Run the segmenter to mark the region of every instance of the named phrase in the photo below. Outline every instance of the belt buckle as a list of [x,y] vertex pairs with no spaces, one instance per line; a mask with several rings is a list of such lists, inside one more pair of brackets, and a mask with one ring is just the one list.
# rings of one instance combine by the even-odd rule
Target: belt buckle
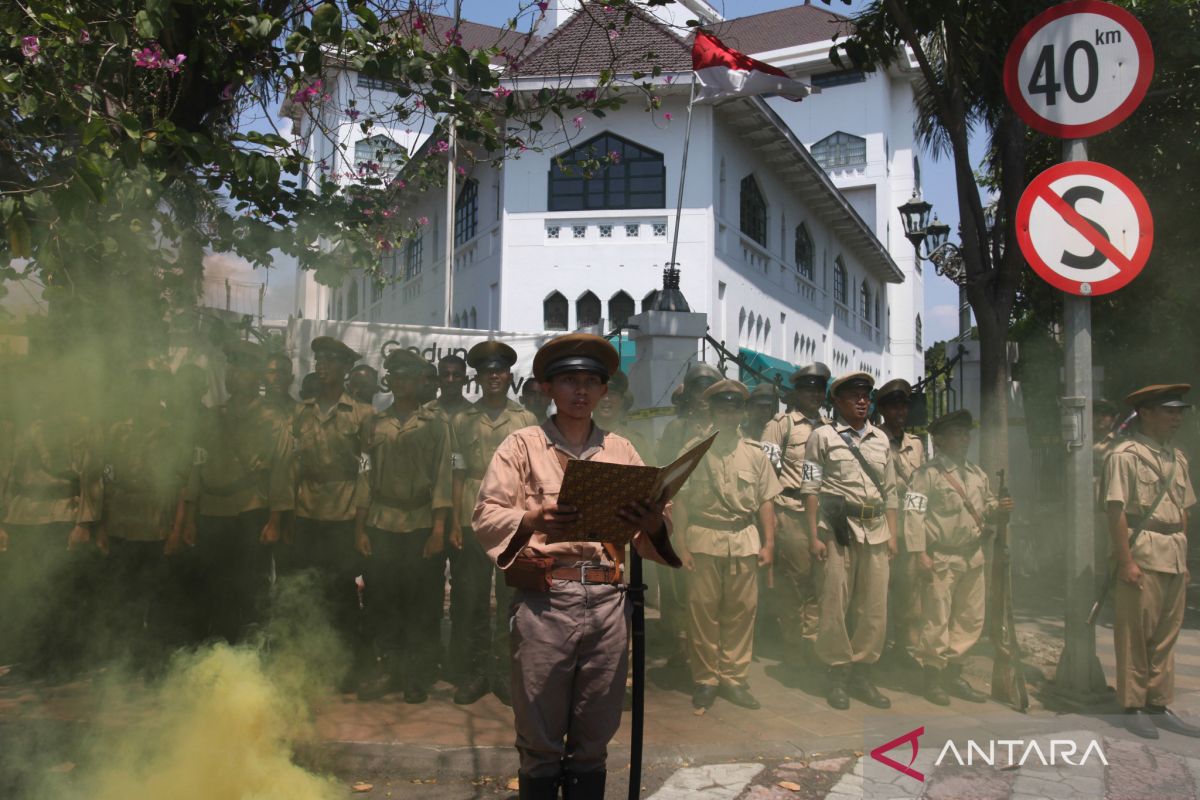
[[872,520],[877,516],[876,512],[876,508],[874,504],[866,505],[868,504],[863,504],[860,509],[860,513],[859,517],[860,521],[866,522]]
[[580,565],[580,583],[587,585],[594,585],[602,582],[596,582],[588,580],[587,575],[589,569],[604,569],[603,565],[585,563]]

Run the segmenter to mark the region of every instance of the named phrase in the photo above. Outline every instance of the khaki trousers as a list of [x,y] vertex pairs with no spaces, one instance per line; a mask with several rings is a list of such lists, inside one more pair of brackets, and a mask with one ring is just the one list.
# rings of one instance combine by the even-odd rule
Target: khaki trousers
[[915,657],[920,648],[923,620],[922,607],[923,587],[917,568],[915,556],[902,550],[891,563],[889,583],[889,603],[888,616],[893,628],[892,640],[897,651],[901,648]]
[[809,537],[804,513],[791,511],[775,505],[777,524],[775,542],[775,580],[773,608],[778,615],[784,646],[784,662],[796,664],[800,662],[803,641],[807,640],[811,643],[816,639],[820,618],[820,606],[817,585],[818,581],[809,550]]
[[703,685],[746,685],[752,654],[754,623],[757,607],[757,557],[721,557],[695,553],[695,567],[690,576],[689,613],[689,660],[694,681]]
[[626,682],[629,629],[632,608],[622,587],[556,580],[550,592],[515,591],[510,613],[512,660],[512,696],[521,773],[533,777],[550,777],[565,771],[581,774],[605,769],[608,743],[619,728]]
[[942,669],[951,663],[958,663],[969,649],[978,641],[983,629],[985,608],[985,596],[984,565],[963,570],[946,567],[935,571],[932,576],[918,579],[922,613],[920,624],[920,645],[915,657],[924,666]]
[[1114,635],[1117,675],[1117,697],[1124,708],[1139,708],[1147,705],[1166,706],[1173,700],[1174,668],[1174,648],[1183,620],[1186,596],[1186,575],[1144,570],[1141,590],[1118,578],[1115,591],[1115,614]]
[[886,631],[886,604],[889,575],[888,547],[887,542],[871,545],[855,541],[848,546],[839,545],[830,535],[823,539],[827,548],[827,558],[820,570],[820,619],[815,645],[817,657],[826,665],[839,666],[851,663],[875,663],[882,652]]

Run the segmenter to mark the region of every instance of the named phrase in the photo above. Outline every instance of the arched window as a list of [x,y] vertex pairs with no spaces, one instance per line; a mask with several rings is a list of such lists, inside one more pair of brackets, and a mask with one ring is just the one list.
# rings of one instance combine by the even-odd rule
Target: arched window
[[478,209],[478,183],[473,179],[468,179],[464,184],[457,199],[455,209],[455,244],[462,244],[475,237],[477,231]]
[[576,300],[576,321],[578,328],[597,325],[601,322],[601,301],[593,292],[587,291]]
[[558,291],[553,291],[543,302],[544,326],[545,330],[567,330],[568,324],[568,312],[569,304],[567,298]]
[[796,268],[800,275],[810,281],[814,281],[815,265],[814,245],[806,224],[802,223],[795,228],[794,256]]
[[377,165],[380,173],[388,175],[396,174],[404,155],[404,149],[397,143],[385,135],[380,134],[367,138],[358,140],[355,144],[354,151],[355,168],[363,170],[366,175],[374,174],[374,170],[367,166],[372,164]]
[[623,328],[627,323],[629,318],[635,314],[635,307],[633,298],[624,291],[619,291],[610,298],[608,305],[609,324],[611,329]]
[[848,276],[846,268],[840,255],[835,259],[833,271],[833,293],[835,301],[844,306],[848,306]]
[[750,174],[741,180],[740,191],[740,230],[747,236],[765,247],[767,240],[767,211],[766,202],[755,178]]
[[821,167],[827,170],[839,167],[861,165],[866,163],[866,139],[839,131],[813,144],[811,154]]
[[[665,168],[662,154],[643,147],[614,134],[605,133],[591,139],[554,158],[549,174],[548,210],[555,211],[606,209],[661,208],[665,207]],[[597,161],[601,165],[590,168],[586,165]]]
[[462,328],[461,320],[461,316],[456,313],[452,319],[452,324],[454,328]]
[[644,296],[641,302],[641,310],[643,313],[652,309],[656,300],[658,294],[658,290],[652,290]]
[[472,329],[478,329],[477,320],[477,312],[475,307],[472,307],[469,313],[469,322],[468,327]]
[[869,323],[872,318],[872,305],[871,290],[865,278],[860,285],[860,308],[863,318]]
[[352,279],[347,292],[347,297],[346,314],[348,319],[351,319],[357,315],[359,306],[359,292],[357,280]]
[[917,314],[915,320],[915,339],[916,349],[920,352],[923,348],[922,340],[923,336],[923,329],[922,320],[920,314]]
[[408,240],[405,249],[405,279],[408,280],[420,274],[422,270],[423,250],[423,235],[419,234]]

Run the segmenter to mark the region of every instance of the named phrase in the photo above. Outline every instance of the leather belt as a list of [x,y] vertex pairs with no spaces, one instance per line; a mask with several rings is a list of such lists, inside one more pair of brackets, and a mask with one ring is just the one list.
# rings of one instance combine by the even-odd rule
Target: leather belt
[[17,493],[27,498],[46,501],[51,500],[71,499],[80,495],[80,482],[77,480],[65,485],[21,485]]
[[572,566],[556,566],[551,571],[552,579],[578,582],[584,584],[618,584],[621,579],[621,571],[617,566],[605,564],[585,563]]
[[804,496],[799,488],[785,488],[779,493],[783,496],[795,500],[803,500]]
[[1148,531],[1168,535],[1185,531],[1184,526],[1180,523],[1168,523],[1158,522],[1154,520],[1146,521],[1136,516],[1127,515],[1126,518],[1128,528],[1132,530],[1137,530]]
[[885,503],[867,504],[860,504],[838,496],[842,501],[843,508],[847,519],[856,519],[862,521],[870,521],[884,516],[885,512]]
[[732,522],[710,518],[699,517],[694,519],[689,519],[690,523],[709,529],[727,532],[739,532],[743,530],[753,523],[749,519],[742,521]]

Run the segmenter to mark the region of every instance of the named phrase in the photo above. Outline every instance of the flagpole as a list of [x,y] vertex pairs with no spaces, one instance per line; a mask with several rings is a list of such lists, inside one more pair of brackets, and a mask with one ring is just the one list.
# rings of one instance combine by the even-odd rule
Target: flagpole
[[676,261],[683,201],[683,197],[688,159],[697,74],[693,69],[687,111],[687,119],[683,149],[681,170],[678,188],[675,222],[670,260],[667,264],[669,269],[678,266]]

